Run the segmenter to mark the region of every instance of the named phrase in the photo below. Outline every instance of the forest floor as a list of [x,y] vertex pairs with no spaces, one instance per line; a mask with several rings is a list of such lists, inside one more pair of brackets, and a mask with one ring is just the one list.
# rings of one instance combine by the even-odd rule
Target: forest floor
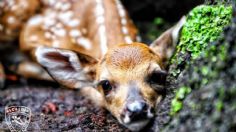
[[[70,90],[63,88],[44,86],[33,86],[29,85],[27,86],[12,86],[0,92],[0,131],[5,131],[9,130],[4,117],[5,113],[4,110],[5,106],[26,106],[31,109],[32,115],[30,123],[27,130],[30,131],[93,131],[97,130],[102,131],[128,131],[116,121],[109,112],[101,108],[97,107],[84,97],[79,95],[79,91]],[[40,84],[41,82],[37,82]]]

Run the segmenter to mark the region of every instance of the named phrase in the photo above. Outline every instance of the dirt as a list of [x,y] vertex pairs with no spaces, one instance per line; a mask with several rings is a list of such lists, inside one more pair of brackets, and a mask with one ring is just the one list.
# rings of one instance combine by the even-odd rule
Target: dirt
[[[10,131],[5,121],[5,113],[4,108],[7,106],[26,106],[31,109],[32,113],[31,121],[27,130],[30,131],[86,131],[115,131],[119,132],[124,131],[128,132],[128,130],[119,124],[116,119],[114,119],[110,113],[105,110],[94,105],[88,100],[84,97],[79,94],[79,91],[65,89],[65,88],[41,86],[34,86],[30,85],[26,86],[21,86],[11,86],[6,89],[1,91],[0,96],[0,131]],[[37,83],[42,83],[41,81]]]

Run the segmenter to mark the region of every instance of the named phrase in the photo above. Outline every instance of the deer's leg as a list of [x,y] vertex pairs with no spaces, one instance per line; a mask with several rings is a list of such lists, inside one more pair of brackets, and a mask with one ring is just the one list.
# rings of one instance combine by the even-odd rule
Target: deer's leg
[[33,62],[28,61],[24,61],[20,63],[19,63],[18,67],[16,69],[16,73],[21,76],[25,78],[30,78],[42,80],[53,81],[53,80],[45,70],[38,64]]
[[[8,70],[15,74],[22,76],[26,78],[32,78],[44,80],[52,80],[51,78],[45,70],[38,64],[32,61],[24,54],[17,49],[18,48],[12,45],[8,45],[4,47],[0,47],[1,57],[0,55],[1,62],[7,70]],[[0,65],[0,74],[3,75],[1,71],[3,71]],[[0,79],[1,80],[3,80],[1,76]]]

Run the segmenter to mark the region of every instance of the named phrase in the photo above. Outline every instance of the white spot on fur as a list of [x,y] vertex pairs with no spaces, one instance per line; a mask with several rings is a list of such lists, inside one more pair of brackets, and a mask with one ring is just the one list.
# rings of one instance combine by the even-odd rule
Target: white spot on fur
[[43,17],[39,15],[37,15],[33,17],[28,21],[28,24],[31,26],[36,26],[42,23],[43,21]]
[[60,42],[56,40],[57,41],[53,41],[52,46],[56,48],[59,47],[60,47]]
[[60,29],[55,30],[54,34],[60,37],[62,37],[66,35],[66,33],[65,29],[60,28]]
[[18,8],[19,7],[15,5],[11,7],[11,9],[12,11],[16,11]]
[[30,37],[30,41],[35,42],[39,39],[38,36],[34,35],[33,35],[31,36]]
[[128,29],[127,28],[123,26],[122,29],[123,34],[128,34]]
[[60,8],[64,5],[63,4],[62,2],[57,2],[55,6],[55,9],[59,9],[57,10],[62,9]]
[[55,5],[55,4],[57,0],[44,0],[47,1],[49,5]]
[[20,2],[20,6],[23,8],[27,8],[29,5],[27,1],[26,0],[22,0],[22,2]]
[[65,11],[69,9],[70,9],[71,5],[68,1],[67,3],[63,4],[61,8],[64,12]]
[[80,21],[76,19],[74,19],[72,20],[66,24],[71,27],[75,27],[79,25],[80,23]]
[[82,38],[78,38],[77,41],[77,43],[83,47],[88,50],[90,50],[92,46],[90,41],[88,40],[90,39]]
[[102,53],[103,54],[105,54],[106,53],[108,48],[107,47],[107,43],[106,32],[105,25],[100,25],[98,30],[99,32],[100,39],[101,45],[100,45]]
[[81,32],[79,30],[75,29],[74,29],[70,31],[69,34],[71,37],[77,37],[81,36]]
[[10,24],[12,24],[16,22],[16,21],[15,17],[11,16],[9,18],[8,16],[7,22]]
[[60,21],[61,21],[65,24],[69,23],[74,14],[72,11],[66,11],[68,12],[63,12],[59,13],[58,17]]
[[95,7],[95,11],[94,11],[96,15],[97,16],[104,15],[104,11],[105,13],[104,8],[102,4],[103,3],[97,3],[97,6]]
[[47,29],[48,28],[52,26],[56,23],[55,19],[51,19],[50,21],[46,21],[45,19],[44,24],[44,25]]
[[99,16],[96,18],[96,22],[99,24],[103,24],[105,22],[105,18],[103,16]]
[[44,36],[46,37],[44,38],[50,39],[52,36],[53,35],[49,32],[45,32]]
[[127,24],[127,20],[124,18],[121,19],[121,24],[124,25],[126,25]]
[[96,21],[98,24],[98,31],[100,43],[100,46],[102,54],[105,54],[106,53],[108,48],[107,47],[107,40],[106,33],[105,20],[104,16],[105,10],[104,11],[103,1],[101,0],[96,0],[96,4],[97,4],[94,11],[95,13]]
[[130,36],[129,37],[129,32],[127,27],[127,23],[126,14],[125,10],[121,2],[119,1],[121,0],[116,0],[116,2],[118,13],[120,17],[121,21],[121,25],[122,25],[121,29],[124,36],[124,39],[126,43],[131,44],[133,42]]
[[62,23],[57,23],[55,27],[59,29],[62,28],[63,28],[63,27]]
[[130,36],[125,36],[125,41],[127,44],[131,44],[133,42]]

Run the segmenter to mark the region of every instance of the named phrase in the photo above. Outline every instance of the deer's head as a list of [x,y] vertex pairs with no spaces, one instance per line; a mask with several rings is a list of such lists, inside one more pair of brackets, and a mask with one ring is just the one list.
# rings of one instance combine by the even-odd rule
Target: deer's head
[[163,65],[163,60],[168,58],[168,50],[171,49],[169,45],[175,40],[174,33],[174,28],[172,28],[159,37],[154,43],[149,46],[141,43],[125,44],[121,44],[109,49],[105,55],[99,60],[97,60],[87,55],[68,50],[45,47],[38,47],[35,52],[37,61],[46,68],[49,73],[56,81],[65,86],[71,88],[81,88],[90,86],[96,89],[97,93],[89,93],[92,95],[98,94],[101,96],[97,100],[102,100],[102,105],[112,113],[119,121],[121,123],[132,130],[139,130],[144,127],[155,114],[155,107],[161,100],[165,91],[164,87],[166,75],[166,72]]

